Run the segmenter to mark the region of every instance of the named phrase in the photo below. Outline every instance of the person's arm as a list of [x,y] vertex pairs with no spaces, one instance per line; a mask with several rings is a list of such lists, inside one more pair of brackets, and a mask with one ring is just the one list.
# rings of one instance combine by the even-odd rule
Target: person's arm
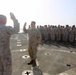
[[26,28],[26,23],[25,21],[23,28],[24,33],[27,33],[28,31]]
[[14,25],[14,27],[8,26],[7,25],[7,29],[8,33],[13,34],[17,34],[19,32],[20,26],[20,25],[18,21],[13,13],[10,13],[10,16],[13,21]]

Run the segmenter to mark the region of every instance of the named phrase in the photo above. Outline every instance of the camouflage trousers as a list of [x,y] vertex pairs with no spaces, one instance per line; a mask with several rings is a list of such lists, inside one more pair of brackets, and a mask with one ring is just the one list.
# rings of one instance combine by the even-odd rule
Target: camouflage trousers
[[11,55],[9,52],[8,54],[2,53],[4,54],[0,53],[0,75],[11,75],[12,71],[12,66]]
[[48,41],[48,34],[45,33],[44,36],[44,41]]
[[70,43],[74,42],[75,38],[75,36],[73,35],[69,35],[69,41]]
[[64,34],[63,37],[63,41],[66,42],[68,41],[68,34]]
[[51,34],[51,41],[55,41],[55,34]]
[[28,48],[28,52],[31,59],[31,60],[35,60],[37,57],[37,46],[39,45],[29,45]]
[[57,34],[57,41],[60,41],[61,39],[61,34]]

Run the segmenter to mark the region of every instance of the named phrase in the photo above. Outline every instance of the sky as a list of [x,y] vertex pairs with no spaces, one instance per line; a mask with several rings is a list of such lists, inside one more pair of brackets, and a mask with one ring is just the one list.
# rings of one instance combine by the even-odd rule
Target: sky
[[13,26],[13,23],[11,19],[10,20],[10,16],[9,13],[12,12],[14,13],[20,24],[21,28],[22,28],[24,23],[27,22],[27,25],[30,25],[31,21],[36,21],[36,24],[39,25],[47,25],[45,24],[49,25],[47,24],[54,25],[59,25],[57,24],[65,25],[67,24],[72,25],[76,25],[76,0],[0,0],[0,14],[3,14],[7,16],[7,25]]

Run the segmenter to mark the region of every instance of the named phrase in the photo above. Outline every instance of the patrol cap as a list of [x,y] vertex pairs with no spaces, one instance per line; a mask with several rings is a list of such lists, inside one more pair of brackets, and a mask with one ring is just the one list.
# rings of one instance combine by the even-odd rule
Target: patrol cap
[[4,24],[5,25],[6,24],[6,20],[7,20],[6,16],[2,15],[0,15],[0,24]]

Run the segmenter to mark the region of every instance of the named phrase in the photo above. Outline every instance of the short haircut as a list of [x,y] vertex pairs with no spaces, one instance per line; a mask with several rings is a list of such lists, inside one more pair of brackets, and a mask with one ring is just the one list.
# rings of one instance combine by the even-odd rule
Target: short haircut
[[34,21],[30,22],[36,24],[36,22]]
[[2,24],[6,24],[6,20],[7,20],[6,16],[2,15],[0,15],[0,23]]
[[0,19],[4,19],[2,18],[6,19],[6,16],[4,15],[0,15]]

